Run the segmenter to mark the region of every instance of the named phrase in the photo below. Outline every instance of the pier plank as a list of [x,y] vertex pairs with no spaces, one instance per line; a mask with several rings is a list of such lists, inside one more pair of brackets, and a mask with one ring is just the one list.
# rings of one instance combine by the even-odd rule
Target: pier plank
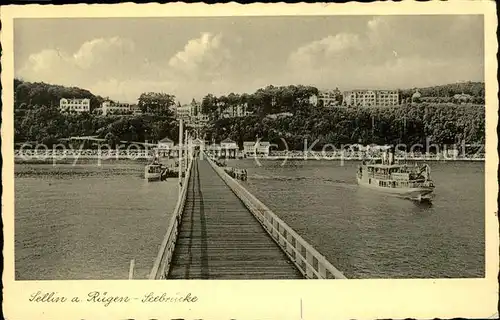
[[187,197],[171,267],[168,278],[173,279],[303,279],[302,275],[284,253],[268,235],[260,224],[231,190],[218,175],[206,160],[195,159],[189,183]]

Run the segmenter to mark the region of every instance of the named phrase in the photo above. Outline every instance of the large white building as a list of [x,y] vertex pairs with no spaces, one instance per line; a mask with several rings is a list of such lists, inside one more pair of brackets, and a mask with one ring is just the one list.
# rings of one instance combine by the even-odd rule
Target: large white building
[[317,98],[318,103],[322,102],[323,106],[326,107],[334,107],[340,105],[339,98],[342,94],[338,89],[337,87],[335,90],[328,90],[320,91]]
[[399,104],[399,94],[397,90],[355,90],[351,91],[347,91],[343,93],[343,104],[347,106],[361,106],[365,107],[372,106],[391,106]]
[[133,103],[130,108],[133,115],[138,115],[142,114],[142,111],[138,105],[134,104]]
[[101,105],[101,111],[103,115],[118,114],[125,114],[132,113],[133,111],[133,106],[129,103],[125,103],[109,100],[105,100]]
[[244,142],[243,143],[243,153],[245,157],[252,156],[268,156],[270,151],[270,143],[265,141],[246,141]]
[[185,121],[190,121],[190,119],[193,114],[193,107],[190,105],[185,105],[181,106],[178,106],[175,111],[175,115],[177,119],[182,119]]
[[224,118],[244,117],[252,114],[252,112],[248,110],[248,105],[246,104],[238,104],[238,105],[226,107],[223,111],[219,108],[220,117]]
[[199,113],[195,116],[191,116],[188,123],[192,126],[197,127],[203,127],[208,124],[209,120],[209,116],[201,113]]
[[175,116],[178,120],[182,119],[188,125],[195,127],[202,127],[206,125],[209,121],[209,116],[201,112],[201,105],[193,100],[190,104],[182,105],[178,105],[175,109]]
[[86,99],[73,99],[61,98],[59,107],[61,112],[75,112],[79,113],[86,112],[90,112],[90,99],[84,98]]

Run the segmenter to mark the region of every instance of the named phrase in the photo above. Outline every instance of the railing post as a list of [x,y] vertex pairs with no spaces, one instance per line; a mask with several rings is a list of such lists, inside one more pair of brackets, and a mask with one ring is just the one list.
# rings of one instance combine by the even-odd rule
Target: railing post
[[279,229],[278,231],[279,226],[278,221],[274,219],[273,220],[273,234],[274,238],[278,237],[279,240]]
[[266,219],[267,225],[269,229],[269,232],[270,230],[272,234],[273,223],[273,220],[271,216],[270,215],[266,213]]
[[285,247],[286,231],[279,223],[278,226],[278,230],[279,242],[280,246]]
[[312,278],[314,277],[313,268],[313,256],[307,249],[306,252],[306,270],[307,278],[311,279]]
[[301,246],[300,242],[296,240],[295,245],[295,249],[296,251],[294,256],[295,258],[296,264],[297,262],[302,269],[303,267],[303,258],[301,252]]
[[287,242],[286,251],[291,255],[294,257],[295,257],[293,249],[293,247],[292,243],[293,239],[292,235],[288,232],[287,231],[286,238]]
[[325,267],[323,262],[319,261],[318,262],[318,269],[319,269],[318,271],[320,275],[321,279],[327,279],[327,276]]

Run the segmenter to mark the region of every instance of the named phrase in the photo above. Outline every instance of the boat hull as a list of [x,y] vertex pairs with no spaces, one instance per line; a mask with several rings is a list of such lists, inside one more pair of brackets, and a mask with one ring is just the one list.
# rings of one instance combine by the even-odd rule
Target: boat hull
[[398,188],[382,187],[364,182],[358,178],[357,181],[359,185],[365,188],[385,193],[401,197],[409,198],[419,200],[429,200],[432,198],[434,189],[433,187],[403,188]]
[[145,177],[146,180],[149,181],[157,181],[161,180],[161,174],[147,174]]

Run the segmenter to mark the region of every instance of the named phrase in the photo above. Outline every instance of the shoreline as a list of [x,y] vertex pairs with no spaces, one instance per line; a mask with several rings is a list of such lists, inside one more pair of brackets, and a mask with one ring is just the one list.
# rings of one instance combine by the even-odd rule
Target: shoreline
[[[355,157],[327,157],[317,158],[313,156],[309,157],[295,157],[273,156],[267,157],[254,157],[242,158],[245,159],[272,160],[299,160],[303,161],[314,160],[318,161],[322,160],[331,161],[362,161],[362,159]],[[395,160],[402,161],[432,161],[436,162],[457,161],[463,161],[467,162],[474,161],[478,162],[480,161],[484,162],[486,158],[459,158],[455,159],[451,158],[450,159],[424,158],[400,158],[396,157]],[[373,159],[381,159],[379,158],[370,158]]]
[[[29,164],[74,165],[103,164],[111,164],[114,162],[126,162],[141,163],[145,164],[148,163],[149,158],[128,158],[124,157],[112,158],[86,157],[77,157],[62,159],[49,157],[45,158],[24,159],[19,157],[15,157],[14,161],[14,165]],[[364,160],[354,157],[323,157],[317,158],[313,156],[309,157],[295,157],[273,156],[267,157],[257,157],[235,158],[228,158],[225,160],[239,160],[290,161],[360,161]],[[455,159],[423,158],[396,158],[395,160],[402,162],[421,162],[425,161],[430,162],[485,162],[485,158],[459,158]]]

